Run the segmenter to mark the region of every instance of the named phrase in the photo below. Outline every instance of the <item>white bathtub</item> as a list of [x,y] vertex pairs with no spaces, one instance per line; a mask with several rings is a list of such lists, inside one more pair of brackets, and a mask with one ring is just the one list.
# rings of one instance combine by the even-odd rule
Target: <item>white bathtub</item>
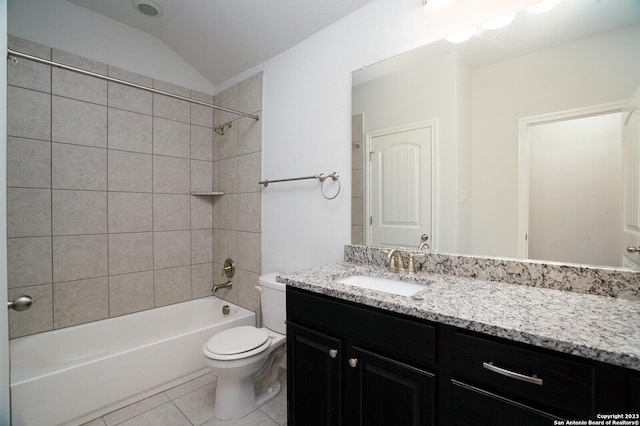
[[[242,325],[255,325],[255,313],[213,297],[195,300],[132,314],[10,340],[11,364],[11,396],[13,426],[34,425],[80,424],[208,372],[201,348],[208,338],[221,330]],[[222,308],[226,304],[231,307],[230,315],[223,315]]]

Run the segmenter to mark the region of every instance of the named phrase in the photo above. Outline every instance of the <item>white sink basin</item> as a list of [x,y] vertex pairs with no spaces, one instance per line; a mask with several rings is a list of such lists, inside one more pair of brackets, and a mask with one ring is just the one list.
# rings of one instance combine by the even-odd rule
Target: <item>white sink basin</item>
[[360,275],[356,275],[338,279],[337,282],[348,285],[399,295],[406,296],[411,296],[424,289],[425,289],[425,286],[410,282],[394,280],[384,278]]

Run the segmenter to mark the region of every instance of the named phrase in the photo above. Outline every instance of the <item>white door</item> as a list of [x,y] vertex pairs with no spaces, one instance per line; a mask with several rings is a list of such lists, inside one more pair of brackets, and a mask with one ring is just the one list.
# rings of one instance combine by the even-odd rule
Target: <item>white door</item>
[[586,117],[574,118],[536,125],[529,128],[529,211],[528,254],[531,259],[571,262],[599,265],[621,266],[620,248],[622,244],[622,171],[621,114],[617,112]]
[[435,123],[422,123],[378,132],[369,135],[370,157],[369,202],[369,241],[371,245],[417,247],[422,241],[422,235],[429,236],[429,242],[433,242],[432,231],[433,222],[434,144]]
[[640,252],[627,252],[626,247],[636,248],[640,247],[640,88],[630,103],[629,110],[623,113],[622,133],[623,145],[624,191],[624,241],[622,247],[622,266],[640,269]]

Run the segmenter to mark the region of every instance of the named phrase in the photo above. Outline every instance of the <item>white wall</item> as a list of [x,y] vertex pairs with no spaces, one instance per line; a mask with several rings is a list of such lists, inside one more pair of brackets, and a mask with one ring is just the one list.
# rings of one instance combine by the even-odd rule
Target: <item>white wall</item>
[[635,52],[640,41],[640,26],[634,26],[603,36],[588,39],[474,70],[472,74],[472,180],[473,184],[472,217],[472,254],[518,257],[518,122],[520,118],[623,100],[629,98],[637,88],[640,71],[640,57],[629,52]]
[[12,35],[36,42],[160,80],[214,95],[214,86],[169,47],[157,38],[128,26],[64,0],[8,0],[8,33]]
[[350,241],[350,175],[351,71],[403,52],[532,3],[536,0],[459,0],[455,8],[443,14],[427,16],[423,14],[420,0],[374,0],[367,5],[338,22],[270,60],[219,85],[224,88],[260,70],[264,70],[263,159],[262,175],[266,178],[292,177],[336,170],[341,173],[343,192],[335,201],[325,201],[311,182],[273,185],[263,190],[263,210],[262,271],[288,271],[343,260],[343,245]]

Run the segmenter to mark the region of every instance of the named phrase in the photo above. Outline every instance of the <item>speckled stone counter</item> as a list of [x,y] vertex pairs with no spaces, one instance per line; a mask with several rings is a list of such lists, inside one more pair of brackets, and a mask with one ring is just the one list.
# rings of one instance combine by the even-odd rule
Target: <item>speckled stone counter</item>
[[[362,304],[508,339],[629,368],[640,371],[640,302],[635,300],[512,284],[451,275],[427,273],[423,271],[414,276],[393,274],[378,266],[348,262],[317,267],[294,273],[280,274],[277,280],[291,286]],[[335,281],[351,275],[368,275],[416,282],[424,285],[424,289],[409,297],[342,284]]]

